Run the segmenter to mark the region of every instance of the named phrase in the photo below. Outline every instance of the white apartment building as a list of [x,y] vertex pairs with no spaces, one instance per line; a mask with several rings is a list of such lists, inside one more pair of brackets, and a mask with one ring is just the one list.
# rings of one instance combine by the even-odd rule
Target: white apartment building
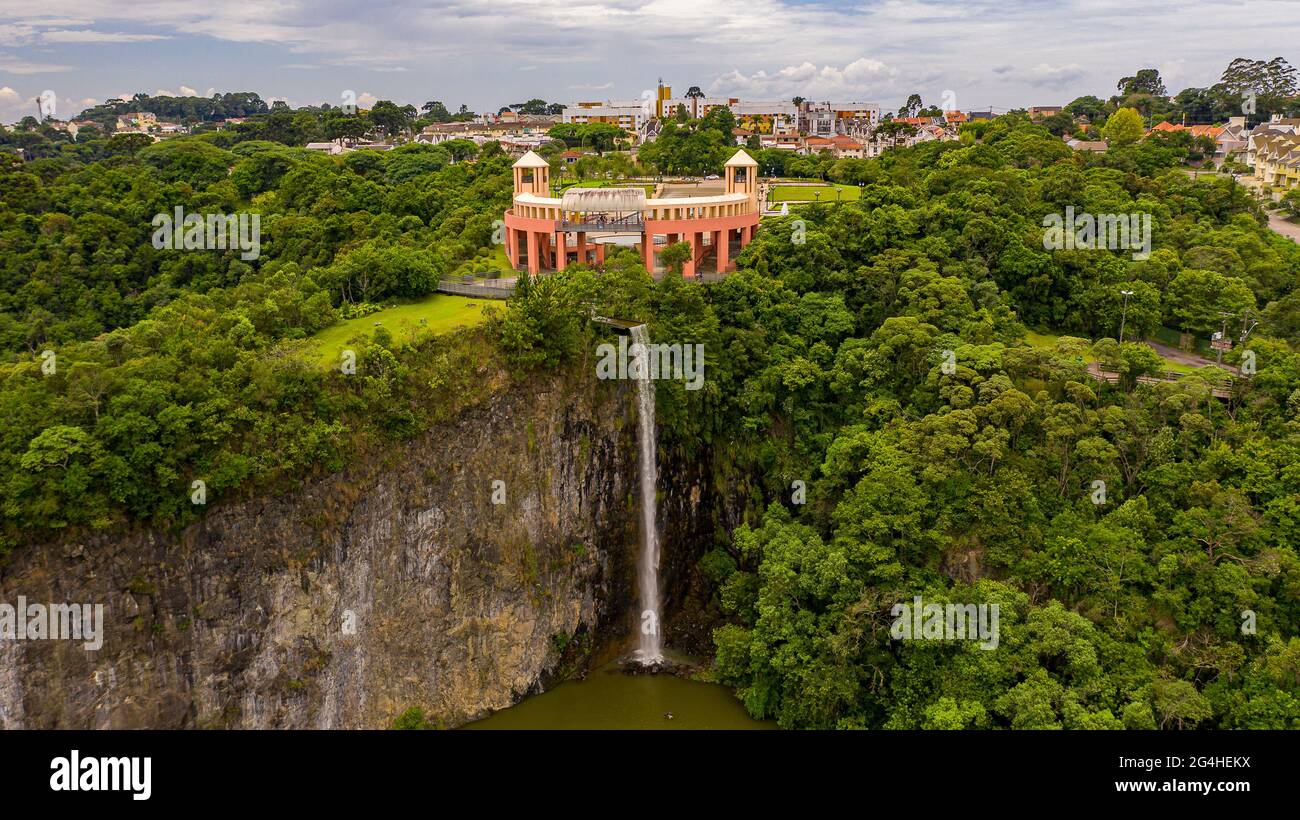
[[654,112],[648,102],[634,101],[582,102],[563,108],[562,123],[583,124],[595,122],[603,122],[613,124],[627,131],[638,132]]
[[662,101],[663,118],[670,118],[675,116],[679,106],[683,106],[690,116],[697,119],[703,117],[713,108],[732,106],[738,102],[738,98],[710,97],[687,97],[675,98],[669,97]]
[[801,108],[798,128],[808,135],[830,137],[837,135],[864,136],[872,131],[880,119],[880,106],[874,103],[850,102],[839,103],[825,101],[821,102],[805,102]]

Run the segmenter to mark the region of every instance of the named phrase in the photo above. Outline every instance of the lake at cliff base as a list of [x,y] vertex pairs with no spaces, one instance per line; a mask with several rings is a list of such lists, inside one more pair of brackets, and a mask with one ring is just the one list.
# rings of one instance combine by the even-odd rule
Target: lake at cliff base
[[518,704],[463,727],[470,729],[775,729],[775,722],[753,720],[729,687],[687,679],[669,674],[625,674],[617,661],[591,671],[585,679],[567,681],[544,693],[527,698]]

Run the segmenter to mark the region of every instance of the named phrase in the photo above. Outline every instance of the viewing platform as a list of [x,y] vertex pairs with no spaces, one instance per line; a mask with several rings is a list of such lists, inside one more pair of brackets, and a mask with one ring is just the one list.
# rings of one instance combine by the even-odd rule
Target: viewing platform
[[758,163],[740,149],[725,165],[724,193],[711,195],[649,198],[642,187],[569,188],[559,197],[550,196],[549,164],[531,150],[514,164],[514,205],[504,213],[506,252],[513,268],[535,274],[563,269],[571,262],[602,265],[608,245],[637,248],[651,274],[658,270],[656,252],[676,241],[690,244],[694,253],[683,267],[683,275],[691,276],[710,269],[720,275],[733,269],[732,260],[754,237],[761,215],[757,194]]

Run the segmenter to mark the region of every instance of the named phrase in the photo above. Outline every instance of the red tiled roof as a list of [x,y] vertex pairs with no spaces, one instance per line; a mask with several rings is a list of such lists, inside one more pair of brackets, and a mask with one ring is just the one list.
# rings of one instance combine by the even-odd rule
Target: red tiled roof
[[1171,133],[1183,131],[1188,131],[1193,137],[1206,136],[1215,139],[1224,132],[1225,128],[1216,126],[1203,124],[1188,126],[1165,122],[1161,122],[1154,127],[1147,133]]

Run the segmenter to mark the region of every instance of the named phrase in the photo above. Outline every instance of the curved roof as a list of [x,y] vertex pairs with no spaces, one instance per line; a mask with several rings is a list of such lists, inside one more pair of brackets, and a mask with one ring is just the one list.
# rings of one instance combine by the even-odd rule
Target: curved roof
[[616,188],[584,188],[572,187],[562,192],[561,207],[564,211],[589,213],[626,212],[640,211],[645,205],[646,199],[644,189],[638,187]]
[[531,150],[529,150],[517,161],[513,165],[513,167],[530,168],[536,168],[545,167],[549,168],[549,164],[541,157]]
[[696,196],[649,199],[645,202],[648,207],[689,207],[705,205],[726,204],[734,204],[749,201],[748,195],[740,193],[706,196]]

